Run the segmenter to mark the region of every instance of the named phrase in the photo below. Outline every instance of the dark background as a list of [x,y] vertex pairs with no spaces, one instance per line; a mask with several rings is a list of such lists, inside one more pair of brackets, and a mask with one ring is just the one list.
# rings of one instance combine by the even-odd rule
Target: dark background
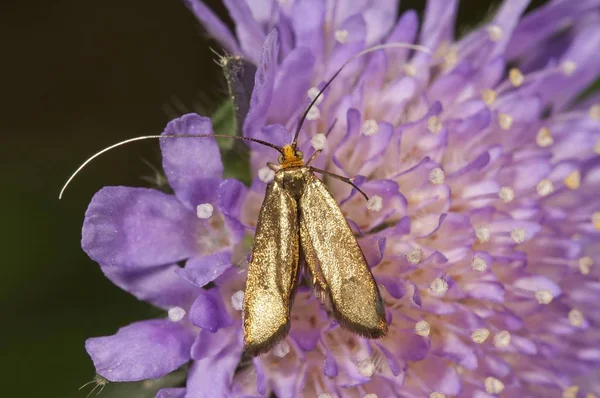
[[[0,86],[1,184],[0,209],[2,213],[0,273],[0,310],[1,396],[6,397],[85,397],[91,387],[78,391],[80,386],[94,377],[95,372],[83,344],[87,337],[113,334],[120,326],[160,314],[157,310],[113,286],[80,248],[80,232],[85,209],[93,194],[104,185],[144,186],[143,176],[152,176],[154,172],[142,159],[159,166],[160,156],[156,142],[138,143],[113,151],[93,163],[71,184],[62,202],[56,199],[60,188],[70,174],[84,159],[105,146],[132,136],[160,133],[169,119],[167,109],[176,103],[209,114],[224,96],[225,84],[209,46],[219,49],[218,44],[208,39],[195,19],[178,0],[116,0],[94,1],[71,0],[31,1],[3,1],[0,7]],[[497,1],[463,0],[459,13],[462,29],[486,17]],[[153,396],[144,384],[109,385],[102,394],[107,397]],[[404,1],[401,9],[424,9],[424,0]],[[206,2],[225,19],[227,14],[217,0]]]

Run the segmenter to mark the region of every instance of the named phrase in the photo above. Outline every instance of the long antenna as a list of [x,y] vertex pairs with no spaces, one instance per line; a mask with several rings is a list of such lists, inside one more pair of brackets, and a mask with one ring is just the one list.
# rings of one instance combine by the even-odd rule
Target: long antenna
[[423,52],[428,54],[432,54],[431,50],[424,46],[407,43],[395,42],[397,43],[391,43],[376,45],[368,48],[358,53],[344,63],[325,84],[306,109],[299,122],[291,146],[296,150],[298,137],[302,126],[310,110],[318,100],[325,90],[342,71],[349,63],[362,56],[378,50],[392,48],[399,48],[410,49]]
[[165,135],[152,135],[135,137],[114,144],[101,150],[90,157],[82,164],[79,166],[66,182],[62,188],[58,196],[59,200],[62,198],[63,194],[67,187],[77,174],[88,164],[93,160],[103,154],[117,147],[133,142],[149,139],[172,138],[205,138],[209,137],[226,138],[250,141],[275,149],[283,155],[283,149],[280,147],[268,142],[262,140],[246,137],[227,135],[210,134],[196,135],[170,134]]

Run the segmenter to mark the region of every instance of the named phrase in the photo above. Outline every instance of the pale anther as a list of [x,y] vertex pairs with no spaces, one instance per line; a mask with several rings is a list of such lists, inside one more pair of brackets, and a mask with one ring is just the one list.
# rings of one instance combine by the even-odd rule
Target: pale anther
[[552,293],[545,289],[541,289],[536,291],[535,296],[539,304],[545,304],[543,305],[549,304],[552,302],[553,298]]
[[377,394],[371,393],[364,395],[364,397],[362,398],[378,398]]
[[497,94],[496,93],[493,89],[484,89],[482,92],[482,98],[486,105],[491,106],[495,102]]
[[182,320],[185,316],[186,312],[183,308],[176,306],[177,307],[173,307],[168,310],[168,317],[170,321],[174,322],[178,322]]
[[361,361],[357,364],[357,366],[360,374],[366,377],[370,377],[374,374],[375,370],[375,366],[374,362],[370,359],[366,359]]
[[443,128],[443,124],[440,119],[436,116],[432,116],[428,118],[427,123],[427,127],[430,133],[435,135],[441,132]]
[[553,184],[551,180],[547,179],[543,179],[537,184],[536,189],[539,195],[542,196],[546,196],[552,193],[554,190]]
[[563,61],[560,66],[560,68],[563,74],[567,76],[571,76],[576,69],[577,68],[577,64],[575,62],[567,60],[568,61]]
[[588,114],[591,119],[595,121],[600,121],[600,104],[595,104],[590,107]]
[[585,275],[589,274],[591,266],[595,265],[593,259],[589,256],[584,256],[579,259],[578,262],[579,269],[582,274]]
[[595,154],[596,154],[600,155],[600,138],[598,138],[595,143],[594,146],[594,150]]
[[289,344],[285,341],[282,341],[273,347],[272,351],[271,351],[276,357],[283,358],[290,352],[290,348]]
[[471,263],[471,266],[473,270],[480,272],[484,272],[487,268],[487,264],[485,260],[482,258],[477,256],[475,257],[474,257]]
[[600,230],[600,211],[597,211],[593,213],[591,219],[592,223],[597,230]]
[[503,202],[505,203],[509,203],[513,201],[515,197],[515,192],[513,188],[506,186],[500,188],[498,195]]
[[377,134],[379,131],[379,126],[376,120],[371,119],[367,119],[363,124],[361,128],[361,133],[366,136],[371,136]]
[[520,70],[516,68],[512,68],[509,72],[509,79],[511,83],[514,87],[519,87],[523,84],[524,80],[524,77]]
[[511,231],[510,236],[513,241],[514,242],[518,244],[522,243],[526,240],[527,236],[527,235],[526,231],[522,228],[516,228]]
[[258,176],[261,181],[265,183],[269,183],[274,179],[275,173],[272,169],[267,166],[265,166],[258,170]]
[[452,49],[446,53],[443,58],[443,68],[446,72],[450,70],[456,66],[458,62],[458,54],[456,50]]
[[591,393],[587,393],[585,397],[586,398],[597,398],[597,396],[595,394]]
[[449,286],[447,282],[444,279],[440,278],[435,278],[430,284],[429,289],[431,293],[437,296],[441,296],[445,294],[448,290]]
[[500,127],[505,130],[509,130],[511,127],[513,123],[513,117],[509,115],[504,113],[500,113],[498,116],[498,119]]
[[446,397],[445,394],[444,394],[440,392],[432,392],[429,396],[429,398],[444,398]]
[[542,127],[537,133],[536,137],[536,141],[537,145],[543,148],[545,148],[551,146],[554,142],[554,140],[548,128],[546,127]]
[[503,36],[503,28],[497,25],[490,25],[486,29],[491,40],[495,42],[497,42],[501,40]]
[[575,190],[579,188],[581,184],[581,174],[578,170],[574,170],[565,177],[564,182],[565,186],[571,190]]
[[366,206],[368,210],[377,212],[381,210],[383,206],[383,200],[380,196],[376,195],[372,195],[369,199]]
[[231,303],[232,307],[234,310],[241,311],[243,307],[244,296],[244,292],[242,291],[237,291],[232,295],[231,299]]
[[430,332],[430,326],[428,322],[424,320],[420,320],[422,321],[417,322],[415,326],[415,330],[416,334],[420,336],[425,337],[429,336]]
[[444,171],[440,168],[439,167],[431,170],[429,174],[429,181],[434,185],[438,185],[443,184],[445,179],[445,175]]
[[499,380],[493,377],[487,377],[485,380],[485,389],[488,394],[497,394],[501,393],[504,389],[504,384]]
[[403,69],[405,74],[410,77],[415,76],[417,71],[415,67],[409,63],[408,63],[404,65]]
[[510,345],[511,337],[510,333],[506,330],[503,330],[494,336],[494,340],[493,341],[494,345],[498,348],[505,348],[509,346]]
[[338,43],[343,44],[347,43],[349,32],[349,31],[344,29],[342,30],[338,30],[334,32],[335,39]]
[[308,112],[306,116],[306,119],[309,120],[317,120],[321,117],[321,113],[319,108],[315,106],[312,106]]
[[201,219],[207,219],[211,217],[213,213],[213,208],[212,204],[208,203],[204,203],[197,206],[196,211],[197,217]]
[[474,330],[471,335],[471,339],[476,343],[481,344],[485,342],[489,336],[490,335],[490,331],[488,329],[484,328],[480,328]]
[[420,248],[412,248],[406,256],[407,260],[412,264],[415,265],[419,263],[421,261],[423,252]]
[[[317,87],[313,87],[308,90],[307,95],[310,101],[313,101],[317,96],[320,92],[320,91]],[[317,106],[322,102],[324,98],[324,94],[322,93],[317,100],[314,105]]]
[[326,393],[321,393],[316,397],[319,398],[332,398],[332,396],[330,394]]
[[564,389],[562,395],[563,398],[577,398],[577,397],[579,390],[579,386],[575,385],[571,386],[570,386]]
[[489,241],[491,238],[491,231],[489,227],[477,227],[475,231],[476,236],[480,243],[484,243]]
[[584,320],[583,314],[578,310],[577,309],[573,309],[569,311],[568,317],[569,321],[572,326],[577,327],[581,326],[583,324]]
[[326,135],[322,133],[318,133],[311,138],[311,146],[316,150],[322,150],[326,147],[327,143],[327,139]]

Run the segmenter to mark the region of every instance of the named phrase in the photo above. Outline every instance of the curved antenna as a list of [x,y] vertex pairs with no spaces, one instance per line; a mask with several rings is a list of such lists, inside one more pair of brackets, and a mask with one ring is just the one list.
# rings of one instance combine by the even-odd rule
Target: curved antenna
[[397,43],[391,43],[376,45],[368,48],[358,53],[346,61],[342,65],[327,82],[311,102],[303,114],[298,124],[291,146],[296,150],[298,137],[302,126],[311,108],[312,108],[324,91],[349,63],[362,56],[378,50],[392,48],[399,48],[410,49],[423,52],[428,54],[432,54],[431,50],[424,46],[407,43],[395,42]]
[[206,138],[210,137],[235,139],[249,141],[253,142],[275,149],[283,155],[283,149],[271,143],[261,140],[247,137],[243,137],[228,135],[211,134],[195,135],[170,134],[166,135],[152,135],[135,137],[114,144],[101,150],[90,157],[75,170],[63,186],[58,197],[60,201],[66,188],[78,173],[93,160],[103,154],[117,147],[133,142],[149,139],[172,138]]

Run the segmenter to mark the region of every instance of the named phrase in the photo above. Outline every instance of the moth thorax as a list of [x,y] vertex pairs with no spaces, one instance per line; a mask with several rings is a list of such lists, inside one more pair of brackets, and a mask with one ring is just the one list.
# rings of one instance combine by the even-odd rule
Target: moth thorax
[[295,167],[304,165],[303,157],[303,153],[301,151],[297,150],[291,145],[288,144],[283,147],[283,154],[279,158],[279,162],[282,168]]

